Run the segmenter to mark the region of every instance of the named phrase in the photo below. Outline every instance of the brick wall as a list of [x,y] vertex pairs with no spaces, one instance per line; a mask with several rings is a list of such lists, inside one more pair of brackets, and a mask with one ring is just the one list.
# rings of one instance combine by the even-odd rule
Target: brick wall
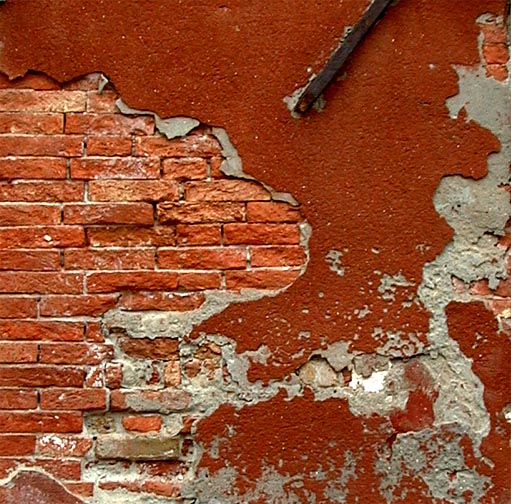
[[219,347],[211,343],[199,344],[183,353],[180,339],[151,335],[135,338],[106,326],[102,318],[106,312],[167,311],[182,313],[200,309],[209,294],[251,288],[273,290],[289,286],[301,272],[306,258],[300,239],[301,216],[297,207],[272,200],[272,194],[258,182],[224,176],[220,168],[223,160],[220,143],[204,125],[182,138],[168,140],[155,129],[155,119],[149,115],[122,115],[114,105],[118,97],[111,85],[98,92],[99,75],[93,75],[63,86],[37,74],[13,81],[0,79],[0,478],[7,478],[18,467],[38,467],[62,482],[73,494],[88,498],[97,492],[145,493],[170,497],[179,497],[180,484],[189,469],[194,400],[182,380],[226,374],[221,367]]

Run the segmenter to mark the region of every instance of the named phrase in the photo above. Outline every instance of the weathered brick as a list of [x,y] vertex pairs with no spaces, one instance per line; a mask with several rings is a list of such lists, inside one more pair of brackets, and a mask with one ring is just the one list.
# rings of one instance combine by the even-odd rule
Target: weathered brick
[[17,112],[15,113],[0,113],[0,134],[54,134],[63,133],[63,114],[54,114]]
[[0,156],[57,156],[74,157],[82,155],[83,151],[83,138],[79,136],[61,135],[27,136],[19,135],[0,135]]
[[94,493],[95,484],[91,482],[68,482],[63,485],[73,496],[86,497],[93,497]]
[[139,338],[121,337],[117,342],[123,352],[131,357],[138,359],[170,360],[178,357],[179,340],[167,338],[157,338],[153,339],[147,338]]
[[157,391],[149,390],[134,391],[128,392],[120,390],[113,390],[111,393],[111,407],[112,411],[124,411],[168,414],[173,412],[185,410],[191,405],[191,397],[189,393],[182,390],[170,389]]
[[169,158],[162,161],[162,174],[163,178],[166,178],[180,180],[192,180],[205,179],[208,172],[208,167],[207,160],[202,158],[177,158],[175,159]]
[[147,201],[151,202],[175,200],[179,199],[178,184],[172,181],[147,180],[143,181],[129,181],[93,181],[89,183],[89,198],[93,201]]
[[2,435],[0,438],[0,456],[17,456],[30,455],[34,453],[35,449],[36,440],[35,436],[7,435]]
[[[61,432],[78,433],[82,431],[82,416],[78,413],[64,413],[34,412],[28,413],[0,412],[0,432],[5,433],[35,433],[42,432],[46,433]],[[55,460],[50,462],[55,465]]]
[[483,53],[486,63],[491,64],[505,64],[509,59],[509,51],[506,44],[490,44],[484,43],[482,49]]
[[56,224],[60,223],[61,217],[61,212],[60,205],[50,205],[22,204],[0,204],[0,226],[41,225]]
[[484,43],[491,44],[496,44],[500,43],[503,44],[507,43],[507,33],[506,26],[503,24],[490,23],[492,24],[481,24],[481,30],[484,36]]
[[226,281],[226,288],[229,289],[255,288],[262,289],[279,289],[291,284],[299,277],[299,270],[259,270],[239,271],[232,270],[225,273]]
[[0,363],[33,363],[38,361],[38,347],[37,343],[22,343],[0,342]]
[[78,341],[83,340],[84,334],[84,324],[79,322],[43,321],[29,320],[0,320],[0,340],[31,340],[54,341]]
[[189,135],[182,138],[170,140],[163,136],[145,137],[137,137],[135,140],[135,155],[140,156],[178,157],[208,157],[218,155],[221,150],[220,146],[214,137],[207,135]]
[[82,385],[84,380],[84,374],[83,370],[71,367],[60,367],[40,365],[19,365],[15,366],[0,366],[0,387],[46,387],[50,386],[71,387],[78,387]]
[[62,202],[81,201],[84,196],[84,186],[83,182],[71,181],[34,182],[22,181],[14,182],[0,182],[0,201],[11,202],[17,201],[24,202]]
[[39,361],[46,364],[59,364],[94,365],[99,364],[105,360],[113,358],[113,347],[110,345],[88,343],[41,343]]
[[9,270],[40,271],[50,271],[60,269],[59,251],[55,250],[18,250],[14,254],[12,250],[0,249],[0,270]]
[[0,296],[0,319],[13,318],[35,318],[37,315],[37,298],[8,296]]
[[49,293],[76,294],[82,292],[83,284],[83,275],[78,273],[44,272],[24,272],[0,272],[0,292],[5,293],[38,293],[42,294]]
[[85,245],[85,233],[82,227],[74,226],[60,226],[30,227],[26,226],[24,227],[8,227],[0,228],[0,248],[4,249],[11,248],[45,248],[78,246]]
[[271,246],[269,247],[251,247],[250,250],[252,267],[268,267],[291,266],[300,266],[304,264],[306,259],[304,249],[299,246]]
[[2,89],[0,92],[0,111],[43,112],[62,112],[60,113],[85,111],[86,101],[86,93],[79,91],[65,91],[61,90],[49,91],[36,91],[29,89]]
[[154,134],[154,119],[149,116],[139,116],[129,117],[118,114],[101,113],[101,114],[88,113],[84,114],[74,113],[66,114],[65,134],[72,134],[120,135],[125,134],[148,135]]
[[179,273],[179,288],[185,290],[202,290],[217,289],[221,287],[221,273],[205,272],[191,272],[189,273]]
[[225,180],[202,181],[187,182],[183,183],[186,201],[235,201],[258,200],[270,200],[270,194],[264,187],[257,183],[245,180],[231,179],[223,179]]
[[161,430],[162,424],[162,420],[161,416],[153,415],[148,415],[144,416],[126,416],[122,418],[122,425],[127,431],[131,431],[144,433],[151,432],[157,432]]
[[91,293],[103,293],[114,292],[124,290],[171,290],[177,288],[177,274],[170,272],[156,272],[139,271],[135,272],[97,273],[90,274],[87,278],[87,290]]
[[89,136],[87,142],[87,156],[130,156],[132,149],[132,141],[131,137],[109,136]]
[[92,440],[83,436],[69,435],[46,434],[37,438],[37,451],[39,455],[54,457],[84,457],[92,447]]
[[158,205],[158,214],[159,222],[163,224],[168,223],[186,223],[193,224],[197,223],[232,222],[243,221],[245,217],[245,207],[243,203],[231,202],[204,202],[190,203],[186,202],[176,203],[171,203],[163,202]]
[[189,311],[197,309],[204,303],[205,299],[204,294],[200,293],[193,293],[189,294],[165,292],[127,292],[122,294],[119,306],[124,310],[154,310],[177,311]]
[[123,481],[106,481],[104,480],[99,483],[99,487],[103,490],[110,491],[120,491],[129,492],[137,494],[143,493],[146,494],[152,494],[169,498],[179,498],[181,493],[181,484],[164,479],[144,478],[139,480]]
[[115,270],[154,269],[155,264],[154,249],[143,249],[139,248],[135,249],[126,248],[106,249],[94,249],[84,248],[75,249],[71,248],[64,251],[64,269]]
[[59,90],[61,87],[59,83],[48,76],[44,74],[30,72],[23,76],[11,80],[5,74],[0,74],[0,89],[19,89],[42,90]]
[[71,159],[70,166],[70,171],[72,179],[155,179],[159,177],[160,167],[160,162],[158,158],[149,158],[145,159],[116,157],[112,158],[93,158]]
[[62,158],[48,157],[11,157],[7,158],[0,158],[0,179],[66,179],[66,160]]
[[158,267],[166,269],[234,269],[245,268],[247,264],[247,252],[245,248],[233,247],[197,247],[195,248],[162,248],[158,249]]
[[[40,468],[45,472],[51,475],[58,480],[79,480],[81,477],[81,460],[72,460],[60,459],[57,465],[54,459],[37,459],[29,464]],[[73,430],[69,429],[67,431],[61,430],[58,431],[54,430],[50,430],[47,432],[79,432],[73,422]],[[76,416],[80,417],[79,413],[65,413],[67,418]],[[57,417],[61,418],[64,413],[57,413]],[[77,503],[69,503],[73,504]]]
[[107,404],[106,399],[106,391],[103,389],[51,389],[49,390],[42,390],[40,394],[40,407],[44,410],[79,410],[83,411],[96,410],[104,410]]
[[176,228],[177,236],[177,244],[182,245],[218,245],[222,243],[222,229],[220,225],[216,224],[195,224],[191,225],[185,224],[178,224]]
[[101,204],[87,204],[65,205],[63,216],[65,224],[128,224],[151,225],[154,220],[154,212],[152,206],[148,203],[115,203]]
[[279,245],[292,245],[299,244],[300,238],[300,234],[298,226],[293,224],[254,224],[237,223],[233,224],[224,224],[224,244],[230,244]]
[[131,460],[170,460],[180,458],[179,438],[159,435],[135,436],[112,434],[108,435],[98,436],[96,444],[96,455],[98,459]]
[[92,91],[87,94],[87,111],[94,113],[113,113],[117,111],[117,108],[115,104],[118,98],[118,96],[115,92],[111,91],[103,91],[101,94],[97,92],[97,86],[96,90]]
[[117,300],[117,296],[113,295],[91,295],[69,296],[55,295],[57,296],[46,296],[41,299],[40,304],[40,315],[53,317],[84,316],[97,316],[101,315],[110,309],[115,307]]
[[247,221],[252,222],[300,222],[300,218],[299,207],[293,206],[287,203],[281,202],[270,201],[258,202],[247,202]]
[[37,391],[33,389],[26,390],[18,389],[0,389],[0,410],[12,410],[35,409],[37,406],[38,398]]
[[111,247],[146,246],[171,246],[175,244],[175,229],[170,226],[156,226],[149,228],[117,227],[93,228],[88,229],[87,233],[90,243],[93,247]]

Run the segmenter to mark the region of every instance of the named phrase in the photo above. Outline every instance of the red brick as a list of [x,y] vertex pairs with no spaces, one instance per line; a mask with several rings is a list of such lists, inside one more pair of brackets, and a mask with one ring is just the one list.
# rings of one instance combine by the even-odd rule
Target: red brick
[[38,399],[38,395],[36,390],[26,390],[0,389],[0,409],[5,410],[11,410],[34,409],[37,407]]
[[483,53],[486,63],[491,64],[505,64],[509,59],[509,51],[506,44],[488,44],[484,43],[482,49]]
[[[77,413],[49,413],[45,412],[37,413],[26,413],[0,412],[0,432],[11,433],[35,433],[42,432],[46,433],[63,432],[78,433],[82,431],[82,416]],[[50,462],[55,465],[55,461]]]
[[120,227],[109,227],[98,229],[92,228],[87,230],[87,235],[89,239],[90,243],[93,247],[107,247],[111,246],[116,247],[141,246],[170,246],[175,245],[175,228],[168,226],[156,226],[158,227],[146,228]]
[[511,299],[492,299],[488,301],[489,308],[493,311],[495,315],[506,319],[511,318]]
[[68,181],[38,182],[15,181],[17,182],[0,182],[0,201],[12,202],[16,201],[25,202],[54,202],[81,201],[84,196],[84,182]]
[[154,310],[177,311],[189,311],[197,309],[204,303],[205,299],[203,293],[184,294],[180,294],[165,292],[128,292],[122,294],[119,306],[124,310]]
[[0,320],[0,340],[31,340],[54,341],[78,341],[83,340],[84,334],[84,324],[79,322],[31,321],[33,320]]
[[155,179],[159,177],[160,167],[160,162],[158,158],[150,158],[146,159],[115,157],[113,158],[93,158],[71,159],[70,166],[70,171],[72,179]]
[[193,272],[189,273],[179,273],[179,288],[186,290],[200,290],[217,289],[221,287],[221,275],[218,273],[206,273]]
[[60,269],[60,256],[58,250],[10,250],[0,249],[0,270],[23,270],[34,271],[43,270],[50,271]]
[[128,492],[136,494],[147,493],[170,498],[174,498],[179,497],[181,488],[180,484],[165,480],[145,479],[141,480],[120,481],[101,481],[98,486],[104,491],[119,491]]
[[49,296],[41,298],[40,307],[40,312],[41,316],[65,317],[72,316],[99,316],[115,306],[117,302],[117,296],[113,295],[93,295],[71,296]]
[[99,137],[89,136],[87,143],[87,156],[130,156],[132,149],[132,141],[131,137],[107,136],[97,136]]
[[162,424],[162,420],[161,416],[153,415],[148,415],[146,416],[127,416],[122,418],[122,424],[125,429],[129,431],[140,432],[144,433],[149,432],[157,432],[161,430]]
[[191,405],[191,397],[189,393],[182,390],[170,389],[168,390],[155,391],[147,390],[143,391],[130,392],[119,390],[113,390],[111,393],[111,411],[153,412],[159,412],[165,414],[186,409]]
[[0,363],[33,363],[38,361],[38,347],[37,343],[22,343],[0,342]]
[[31,113],[18,112],[16,113],[0,113],[0,134],[54,134],[63,133],[63,114],[49,114],[41,113],[37,114]]
[[84,380],[84,372],[80,369],[69,367],[62,367],[38,365],[33,366],[25,365],[19,365],[15,366],[0,366],[0,387],[46,387],[50,386],[71,387],[77,387],[82,385]]
[[68,482],[63,485],[69,492],[75,496],[84,497],[92,497],[94,493],[94,483],[90,482]]
[[254,182],[244,180],[232,179],[221,180],[188,182],[183,183],[186,201],[235,201],[258,200],[270,200],[270,193],[259,184]]
[[220,225],[200,224],[189,225],[183,224],[178,224],[176,228],[177,234],[177,244],[182,245],[219,245],[222,241],[222,230]]
[[79,136],[61,135],[30,136],[16,135],[2,135],[0,138],[0,156],[65,156],[74,157],[82,155],[83,151],[83,138]]
[[37,315],[37,299],[35,298],[22,297],[4,296],[0,296],[0,319],[13,318],[35,318]]
[[122,363],[116,362],[107,362],[104,367],[104,378],[105,386],[111,389],[119,389],[122,385],[122,367],[123,369]]
[[40,391],[40,407],[44,410],[80,410],[84,411],[95,410],[104,410],[106,407],[106,391],[103,389],[53,389]]
[[169,360],[176,359],[178,356],[179,341],[175,339],[165,338],[157,338],[153,339],[147,338],[139,338],[123,337],[118,340],[118,344],[123,352],[133,358],[140,359]]
[[139,116],[129,117],[118,114],[110,114],[106,113],[96,114],[91,113],[83,114],[72,113],[66,115],[65,133],[69,134],[126,135],[124,134],[150,135],[154,133],[154,119],[149,116]]
[[165,203],[158,204],[158,216],[160,224],[177,222],[194,224],[195,223],[232,222],[243,221],[245,217],[245,209],[243,203],[224,202],[209,202],[189,203],[185,202],[177,203]]
[[285,287],[291,284],[299,277],[299,270],[252,270],[250,271],[228,271],[225,273],[226,277],[226,288],[229,289],[255,288],[260,289],[277,289]]
[[26,75],[10,80],[6,75],[0,74],[0,89],[24,89],[47,90],[59,90],[61,87],[59,83],[48,76],[44,74],[36,73],[27,73]]
[[118,98],[118,96],[115,92],[111,91],[104,91],[100,94],[95,90],[88,93],[87,108],[87,112],[100,113],[114,113],[118,110],[115,104]]
[[135,140],[135,155],[140,156],[180,157],[208,157],[219,154],[221,150],[220,146],[214,137],[206,135],[189,135],[182,138],[170,140],[163,136],[149,137],[137,137]]
[[251,247],[250,251],[251,257],[251,265],[254,267],[268,267],[291,266],[300,266],[304,264],[306,259],[304,249],[299,246],[276,246],[274,247]]
[[247,264],[247,252],[245,248],[225,247],[202,247],[198,248],[176,248],[170,249],[161,247],[158,251],[158,264],[159,268],[168,269],[230,269],[245,268]]
[[292,245],[299,244],[300,238],[300,233],[297,225],[289,224],[251,224],[237,223],[235,224],[228,224],[224,225],[224,244],[230,244],[279,245]]
[[175,200],[179,199],[179,192],[177,183],[170,181],[144,180],[146,181],[93,181],[89,183],[89,197],[91,201],[150,201],[148,202]]
[[499,81],[505,81],[508,76],[508,72],[506,64],[487,64],[486,67],[486,75],[495,79]]
[[[36,459],[33,463],[36,467],[40,467],[44,471],[51,475],[58,480],[79,480],[81,476],[81,460],[71,460],[59,459],[58,464],[56,464],[54,459]],[[75,416],[79,417],[79,413],[65,413],[66,417]],[[73,422],[73,431],[69,430],[64,432],[79,432],[75,426],[77,423],[77,419],[75,425]],[[63,414],[59,412],[56,416],[61,418]]]
[[92,440],[84,437],[72,435],[54,435],[46,434],[38,438],[37,443],[37,451],[39,455],[42,455],[54,457],[84,457],[91,448],[92,446]]
[[174,159],[170,158],[168,159],[164,159],[162,163],[162,176],[165,178],[180,180],[190,180],[205,179],[207,175],[208,164],[206,159],[198,158],[178,158]]
[[210,158],[209,162],[210,168],[210,174],[212,178],[225,178],[225,174],[222,171],[222,165],[225,159],[221,156],[216,156],[211,158]]
[[111,203],[107,204],[90,204],[68,205],[64,205],[64,223],[69,224],[130,224],[151,225],[154,221],[154,213],[152,205],[148,203],[124,203],[116,204]]
[[86,102],[86,93],[79,91],[65,91],[61,90],[49,91],[36,91],[28,89],[2,89],[0,92],[0,111],[42,112],[79,112],[85,110]]
[[0,247],[4,249],[9,248],[45,248],[77,246],[85,245],[85,233],[82,227],[74,226],[63,226],[29,227],[25,227],[8,227],[0,228]]
[[64,83],[61,85],[62,89],[71,90],[93,91],[97,93],[98,87],[102,79],[101,74],[99,73],[91,73]]
[[64,252],[64,269],[115,270],[150,269],[154,269],[155,262],[153,249],[135,249],[125,248],[123,249],[66,249]]
[[41,343],[40,348],[40,355],[39,359],[41,363],[50,364],[59,364],[94,365],[99,364],[106,360],[113,358],[113,347],[109,345],[89,343]]
[[136,271],[138,272],[126,273],[122,272],[108,273],[93,273],[87,277],[87,290],[91,293],[114,292],[124,290],[171,290],[177,288],[177,273]]
[[265,202],[247,202],[247,220],[250,222],[298,222],[301,220],[299,211],[299,207],[293,206],[287,203],[271,201]]
[[0,272],[0,292],[7,293],[39,293],[43,294],[48,293],[76,294],[82,292],[83,284],[83,275],[78,273],[28,272]]
[[19,225],[41,225],[56,224],[60,223],[61,217],[61,213],[60,206],[56,205],[18,204],[0,204],[0,226]]
[[66,160],[62,158],[42,157],[30,157],[26,158],[0,158],[0,179],[66,179]]
[[88,321],[85,328],[85,340],[87,341],[99,343],[104,343],[105,339],[102,332],[101,323]]
[[2,435],[0,438],[0,456],[16,456],[31,455],[34,453],[36,440],[35,436],[22,436],[16,435],[12,436],[6,435]]
[[484,24],[481,26],[481,30],[484,36],[484,43],[487,44],[499,44],[497,43],[506,44],[507,42],[507,32],[506,28],[504,24],[500,25],[494,24]]

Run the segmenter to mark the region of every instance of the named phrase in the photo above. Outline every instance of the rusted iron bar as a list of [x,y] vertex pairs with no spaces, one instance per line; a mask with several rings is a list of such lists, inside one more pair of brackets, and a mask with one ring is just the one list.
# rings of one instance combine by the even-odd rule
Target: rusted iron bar
[[380,17],[393,0],[373,0],[360,19],[350,30],[345,36],[322,69],[308,84],[302,93],[295,106],[294,111],[300,113],[306,112],[312,105],[332,80],[353,51],[359,43]]

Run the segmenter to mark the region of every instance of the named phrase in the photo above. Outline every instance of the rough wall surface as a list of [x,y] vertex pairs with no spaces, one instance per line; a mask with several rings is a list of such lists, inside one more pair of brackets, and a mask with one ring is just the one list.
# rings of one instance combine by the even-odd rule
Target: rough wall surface
[[324,109],[296,120],[284,102],[327,58],[344,29],[355,22],[369,2],[213,3],[113,0],[93,3],[8,0],[0,9],[2,88],[0,92],[0,281],[2,421],[0,447],[3,501],[121,503],[269,503],[510,503],[510,395],[509,184],[511,136],[507,2],[500,0],[440,1],[402,0],[391,7],[326,94]]

